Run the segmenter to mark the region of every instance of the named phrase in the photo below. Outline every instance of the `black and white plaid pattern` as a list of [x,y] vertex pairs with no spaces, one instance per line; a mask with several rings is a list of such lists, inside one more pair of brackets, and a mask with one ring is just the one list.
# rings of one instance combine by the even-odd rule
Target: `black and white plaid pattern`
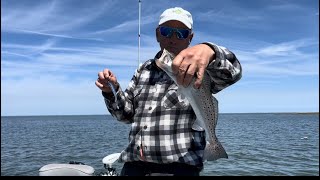
[[[206,144],[204,131],[196,131],[191,128],[196,118],[195,114],[191,106],[185,97],[179,93],[176,85],[166,73],[156,66],[154,59],[150,59],[138,68],[125,91],[122,91],[120,86],[117,92],[118,101],[116,105],[114,98],[103,93],[108,110],[112,115],[120,121],[132,124],[129,136],[129,145],[122,152],[120,158],[120,162],[135,161],[145,161],[157,163],[164,163],[179,162],[202,167],[203,153]],[[216,51],[216,59],[209,64],[207,71],[211,78],[212,93],[216,93],[239,80],[242,72],[240,64],[235,55],[227,49],[211,43],[205,43]],[[159,52],[155,58],[159,58],[161,54]],[[143,157],[141,157],[141,149],[143,153]]]

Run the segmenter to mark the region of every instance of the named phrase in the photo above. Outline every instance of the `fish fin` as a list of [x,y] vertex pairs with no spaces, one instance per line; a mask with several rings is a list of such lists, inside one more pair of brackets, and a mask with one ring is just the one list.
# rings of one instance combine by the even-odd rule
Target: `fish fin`
[[216,143],[210,143],[207,141],[206,147],[205,147],[203,160],[206,161],[214,161],[221,158],[228,158],[228,156],[225,150],[222,145],[219,141],[216,141]]
[[204,131],[204,128],[201,127],[200,122],[200,121],[196,119],[192,126],[192,129],[198,131]]

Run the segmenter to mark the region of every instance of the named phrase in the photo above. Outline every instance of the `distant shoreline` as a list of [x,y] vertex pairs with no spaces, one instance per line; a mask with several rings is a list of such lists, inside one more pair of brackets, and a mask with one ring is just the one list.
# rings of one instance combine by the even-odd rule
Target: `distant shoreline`
[[319,116],[319,112],[301,112],[297,113],[294,114],[318,114]]

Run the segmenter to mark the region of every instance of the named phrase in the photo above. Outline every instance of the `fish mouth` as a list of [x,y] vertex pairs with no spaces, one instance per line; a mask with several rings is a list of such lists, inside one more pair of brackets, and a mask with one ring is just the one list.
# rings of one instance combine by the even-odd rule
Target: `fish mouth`
[[159,59],[156,59],[155,62],[158,67],[161,68],[163,67],[163,63],[162,65],[163,61]]

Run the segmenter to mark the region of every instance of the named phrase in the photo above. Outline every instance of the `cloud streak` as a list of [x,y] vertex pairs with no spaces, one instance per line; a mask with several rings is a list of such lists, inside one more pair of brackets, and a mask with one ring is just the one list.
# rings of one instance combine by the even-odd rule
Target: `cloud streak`
[[[30,34],[34,34],[57,37],[64,38],[87,39],[82,37],[83,33],[82,31],[86,32],[86,30],[81,28],[93,21],[100,16],[104,14],[113,3],[113,1],[98,1],[91,6],[89,5],[85,8],[74,10],[63,1],[39,1],[43,3],[38,3],[30,7],[20,6],[16,6],[12,9],[6,8],[6,5],[2,9],[3,11],[1,19],[2,32],[26,33]],[[100,40],[102,39],[88,38],[94,40]],[[76,36],[70,35],[71,34],[76,34]]]

